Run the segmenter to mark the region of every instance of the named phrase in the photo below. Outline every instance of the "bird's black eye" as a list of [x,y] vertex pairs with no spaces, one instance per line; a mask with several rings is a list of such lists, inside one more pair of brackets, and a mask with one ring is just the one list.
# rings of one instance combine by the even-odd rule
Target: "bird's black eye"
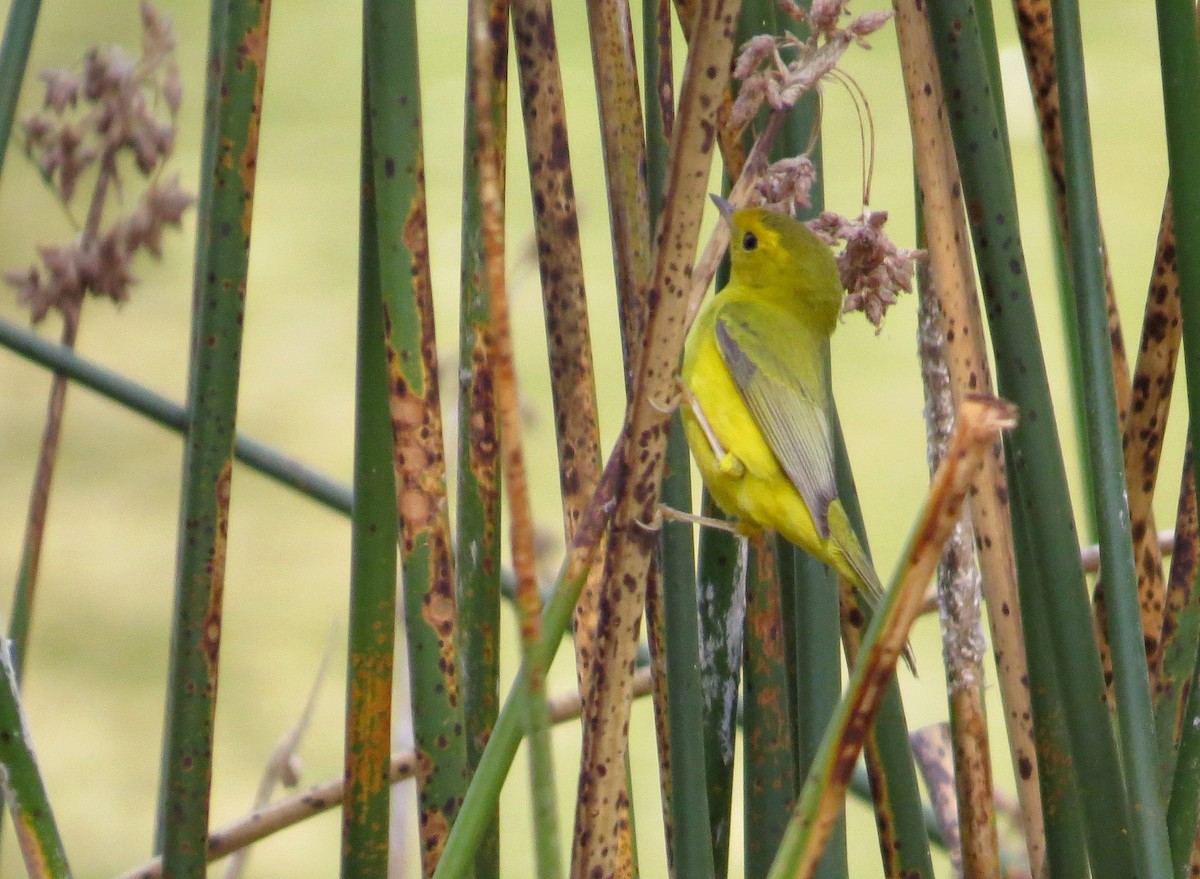
[[742,242],[742,246],[744,250],[749,251],[756,249],[758,243],[758,239],[753,232],[746,232]]

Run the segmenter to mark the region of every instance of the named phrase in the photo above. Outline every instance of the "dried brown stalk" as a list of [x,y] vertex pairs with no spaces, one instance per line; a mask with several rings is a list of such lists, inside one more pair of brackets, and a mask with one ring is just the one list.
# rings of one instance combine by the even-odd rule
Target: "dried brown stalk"
[[[666,613],[663,572],[657,557],[649,573],[646,597],[646,627],[653,679],[653,700],[656,741],[658,747],[662,816],[669,871],[674,872],[674,827],[672,814],[673,788],[672,748],[670,730],[669,689],[667,680]],[[671,0],[645,0],[654,3],[654,38],[658,61],[652,74],[649,70],[650,58],[646,59],[647,75],[656,85],[655,95],[646,94],[647,114],[652,123],[647,134],[647,148],[640,155],[648,163],[652,152],[661,146],[661,142],[649,143],[656,116],[662,141],[669,141],[672,135],[675,110]],[[637,369],[630,355],[643,349],[640,343],[644,330],[647,287],[653,270],[652,231],[649,227],[650,185],[649,174],[642,174],[642,189],[646,197],[649,252],[649,261],[642,275],[635,305],[639,310],[638,336],[625,338],[628,383],[631,389]],[[623,322],[623,332],[630,332]],[[614,222],[614,239],[618,231]],[[630,254],[642,254],[640,249]]]
[[939,723],[910,733],[910,740],[914,759],[925,782],[933,812],[947,850],[955,876],[969,875],[974,879],[976,874],[964,874],[963,857],[956,795],[955,774],[949,725],[945,723]]
[[[950,712],[947,742],[953,757],[949,777],[957,794],[955,840],[959,848],[950,850],[960,876],[999,877],[999,847],[994,806],[994,788],[984,700],[984,660],[986,648],[981,624],[982,604],[980,577],[974,558],[974,533],[968,508],[964,510],[946,546],[937,577],[939,615]],[[918,343],[924,388],[928,455],[931,474],[942,457],[952,429],[953,407],[950,376],[946,364],[946,339],[942,334],[943,320],[927,271],[923,271],[918,319]]]
[[[863,745],[863,756],[872,793],[872,804],[875,818],[877,838],[886,877],[899,877],[904,875],[900,857],[901,842],[887,794],[887,776],[877,734],[873,728]],[[855,588],[844,578],[839,577],[839,607],[842,641],[847,663],[852,668],[857,661],[865,628],[869,621],[862,613]]]
[[645,323],[645,294],[653,269],[653,231],[650,226],[649,203],[645,173],[647,160],[645,136],[628,0],[589,0],[587,7],[598,99],[623,346],[625,354],[627,383],[631,388],[636,366],[631,355],[639,351]]
[[[739,131],[728,123],[735,97],[733,84],[729,83],[722,98],[717,114],[718,125],[717,129],[718,145],[721,157],[727,172],[732,179],[737,179],[746,160],[746,148]],[[696,21],[696,15],[700,0],[674,0],[675,13],[686,43],[691,43]]]
[[[528,671],[528,715],[526,726],[533,752],[530,767],[533,778],[536,817],[542,837],[553,841],[558,833],[552,799],[552,763],[548,736],[549,714],[545,699],[545,670],[529,659],[541,637],[542,607],[538,589],[534,523],[523,454],[522,421],[513,351],[504,262],[503,196],[500,186],[500,146],[493,128],[486,97],[493,91],[478,81],[475,88],[480,159],[480,181],[496,407],[498,411],[503,472],[512,523],[510,532],[524,664]],[[519,0],[512,9],[521,65],[522,82],[526,82],[530,37],[538,23],[554,34],[549,8],[534,10]],[[546,246],[569,249],[570,241],[544,242],[543,217],[552,208],[535,198],[542,208],[539,212],[539,239],[548,312],[552,293],[547,283]],[[534,169],[534,152],[545,146],[532,129],[528,138],[535,189],[560,183],[562,178],[539,179]],[[566,186],[571,185],[564,133],[559,173],[566,173]],[[557,59],[551,42],[548,53],[550,69],[541,71],[544,76],[557,76]],[[557,200],[555,204],[574,217],[574,205]],[[550,803],[538,797],[539,783],[549,793]],[[526,105],[527,125],[530,129],[530,108]],[[549,775],[539,781],[537,775],[544,772]],[[557,863],[557,848],[550,857]],[[563,402],[556,397],[556,409]],[[586,346],[581,358],[589,355]],[[560,429],[560,444],[565,439]]]
[[649,651],[656,741],[658,751],[663,825],[669,866],[673,853],[673,825],[671,811],[673,792],[672,752],[670,737],[669,693],[667,675],[666,614],[663,591],[663,578],[656,563],[652,568],[648,578],[646,594],[646,626]]
[[[520,81],[546,323],[563,501],[564,531],[568,543],[597,482],[601,470],[597,407],[579,233],[567,136],[565,105],[551,7],[548,0],[515,0],[511,7]],[[576,609],[576,653],[581,685],[586,689],[596,623],[597,583],[589,582]]]
[[[1124,462],[1130,511],[1130,524],[1135,545],[1143,626],[1151,626],[1158,617],[1161,622],[1159,629],[1145,629],[1152,682],[1157,681],[1161,672],[1169,599],[1156,588],[1161,577],[1161,542],[1156,539],[1152,506],[1171,401],[1182,330],[1179,281],[1175,257],[1175,240],[1170,193],[1164,202],[1150,284],[1148,290],[1128,414],[1124,426]],[[1165,603],[1159,608],[1146,607],[1157,598]]]
[[[569,543],[600,477],[599,423],[578,219],[568,141],[565,102],[550,0],[513,0],[512,17],[534,209],[558,450],[565,539]],[[577,674],[581,692],[587,693],[593,666],[602,570],[593,568],[575,608],[574,628]],[[626,862],[633,863],[627,806],[621,848]],[[617,13],[612,9],[600,13],[600,18]]]
[[[1164,634],[1174,635],[1175,652],[1185,654],[1190,649],[1194,651],[1195,645],[1186,646],[1195,633],[1181,630],[1180,625],[1196,604],[1195,579],[1200,548],[1200,526],[1197,515],[1194,450],[1189,440],[1185,450],[1177,508],[1175,532],[1171,535],[1173,555],[1168,584],[1164,617]],[[1174,743],[1180,742],[1192,679],[1194,656],[1186,656],[1182,663],[1164,664],[1154,694],[1156,713],[1162,713],[1166,705],[1171,705],[1170,724],[1164,723],[1165,717],[1158,720],[1159,735]],[[1164,646],[1170,639],[1163,637]],[[1164,656],[1172,651],[1164,650]]]

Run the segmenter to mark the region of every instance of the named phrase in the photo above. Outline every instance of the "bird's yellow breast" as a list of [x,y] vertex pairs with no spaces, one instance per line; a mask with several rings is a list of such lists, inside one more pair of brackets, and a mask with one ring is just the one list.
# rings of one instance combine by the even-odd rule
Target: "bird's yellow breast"
[[686,435],[702,477],[713,498],[726,514],[739,520],[743,529],[752,532],[767,527],[819,557],[825,548],[804,501],[779,464],[749,409],[717,346],[715,327],[722,306],[737,299],[740,291],[728,289],[707,303],[699,314],[686,342],[681,378],[699,406],[722,449],[737,460],[741,468],[722,465],[690,405],[685,402],[681,406]]

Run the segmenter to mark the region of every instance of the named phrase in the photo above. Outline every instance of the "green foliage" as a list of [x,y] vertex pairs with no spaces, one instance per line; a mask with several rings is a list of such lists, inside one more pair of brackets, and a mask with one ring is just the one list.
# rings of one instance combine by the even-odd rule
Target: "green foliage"
[[[1015,107],[1010,23],[985,3],[896,4],[896,23],[880,12],[725,0],[562,8],[557,25],[533,3],[515,6],[533,205],[503,180],[506,115],[507,3],[474,3],[471,36],[464,11],[369,0],[361,36],[316,10],[323,27],[268,26],[269,2],[213,3],[204,58],[201,14],[181,7],[178,46],[168,17],[144,5],[142,59],[72,28],[36,3],[13,2],[0,50],[0,140],[34,164],[5,163],[0,259],[35,268],[5,275],[18,294],[0,304],[0,345],[37,365],[0,357],[0,435],[13,450],[0,474],[4,532],[21,535],[0,546],[17,584],[0,706],[0,778],[29,875],[69,876],[65,852],[89,875],[118,869],[148,853],[90,840],[101,804],[68,765],[62,739],[107,747],[78,717],[109,697],[138,755],[89,759],[137,792],[103,794],[141,805],[151,798],[157,713],[165,692],[156,862],[126,875],[203,876],[209,859],[342,803],[341,843],[317,820],[287,837],[306,841],[270,863],[280,875],[382,876],[393,858],[440,879],[555,873],[555,797],[575,791],[573,870],[682,876],[875,875],[928,877],[945,869],[944,846],[989,837],[934,802],[940,833],[930,833],[909,750],[906,718],[943,718],[946,704],[924,621],[913,634],[922,678],[891,677],[940,545],[934,538],[965,496],[986,540],[1003,534],[1020,599],[988,612],[1024,618],[1024,638],[992,647],[1027,664],[1036,760],[959,720],[946,768],[968,803],[966,749],[980,743],[998,779],[1009,764],[1041,797],[1046,839],[1003,839],[989,861],[1016,872],[1046,862],[1050,875],[1181,875],[1191,864],[1200,804],[1193,471],[1184,469],[1184,496],[1157,504],[1161,523],[1178,508],[1177,576],[1148,576],[1125,498],[1179,459],[1185,430],[1166,431],[1166,404],[1137,405],[1153,374],[1140,363],[1128,403],[1112,344],[1130,279],[1119,263],[1151,240],[1137,191],[1114,211],[1103,88],[1084,89],[1083,56],[1115,59],[1111,44],[1083,42],[1073,2],[1018,0],[1018,21],[1059,204],[1077,340],[1046,316],[1041,183],[1023,180],[1033,147]],[[656,517],[658,499],[687,512],[698,497],[671,407],[688,295],[713,271],[717,249],[696,263],[710,162],[719,149],[736,198],[756,197],[815,218],[839,249],[842,281],[882,335],[845,316],[833,349],[834,388],[846,426],[841,495],[881,562],[898,560],[889,599],[874,620],[839,600],[829,572],[787,544],[738,565],[740,537]],[[1002,444],[978,437],[971,453],[999,473],[994,507],[982,506],[961,476],[917,517],[928,465],[918,444],[910,301],[902,297],[904,252],[882,234],[885,207],[895,240],[905,240],[912,153],[899,133],[909,107],[922,208],[948,221],[928,229],[931,295],[985,315],[987,325],[943,317],[942,341],[972,333],[1021,419]],[[1200,65],[1193,3],[1158,2],[1172,218],[1158,253],[1142,345],[1171,359],[1154,393],[1168,396],[1180,332],[1161,306],[1178,295],[1184,335],[1196,334],[1200,184],[1194,159]],[[312,745],[319,773],[344,777],[207,834],[241,808],[270,744],[300,709],[317,632],[345,612],[345,726]],[[553,570],[539,629],[525,604],[526,653],[501,603],[502,568],[515,565],[530,585],[529,543],[503,547],[500,421],[526,449],[534,509],[552,534],[538,563]],[[183,436],[183,471],[170,436],[154,447],[80,398],[78,419],[63,419],[66,386],[78,383]],[[79,314],[86,292],[125,302],[138,272],[170,294],[187,285],[184,254],[165,232],[178,225],[196,234],[193,292]],[[535,808],[501,798],[522,743],[545,723],[579,715],[533,751]],[[1093,511],[1106,589],[1099,628],[1074,523],[1082,501]],[[89,208],[66,236],[25,205],[44,183],[52,206],[90,192]],[[659,603],[650,674],[633,668],[645,589]],[[956,405],[993,389],[951,352],[945,361]],[[136,364],[148,337],[165,350],[162,382],[187,383],[182,407]],[[200,165],[196,226],[185,185],[160,170],[168,155]],[[461,288],[458,362],[433,318],[454,305],[440,288]],[[522,406],[496,395],[496,350],[512,350]],[[36,320],[65,318],[61,346],[14,325],[19,301]],[[104,839],[149,836],[149,806],[133,805]],[[285,443],[345,475],[354,438],[353,489],[275,449]],[[88,533],[103,528],[126,573],[112,586]],[[658,738],[627,722],[631,696],[655,698]],[[17,99],[33,45],[42,74],[44,106]],[[1077,350],[1080,400],[1062,398],[1062,350]],[[552,661],[574,622],[579,677]],[[351,327],[349,258],[359,245],[359,326]],[[512,338],[490,321],[488,295],[507,295]],[[357,354],[357,394],[349,393],[349,359],[325,356],[333,338]],[[103,649],[143,693],[140,702],[91,653]],[[1200,343],[1182,348],[1188,384],[1200,383]],[[920,100],[943,92],[942,128],[921,116]],[[29,475],[12,467],[38,458],[33,502],[18,502]],[[99,608],[107,615],[80,635],[63,621]],[[44,370],[55,373],[43,442],[40,398]],[[278,541],[275,559],[242,555],[252,539]],[[37,623],[48,635],[26,654],[42,558]],[[352,114],[361,88],[363,141],[355,160]],[[821,80],[820,139],[805,87]],[[839,624],[853,659],[842,697]],[[544,289],[542,318],[532,308],[533,258]],[[259,383],[268,360],[282,377],[266,399]],[[1076,455],[1069,426],[1076,403],[1086,426]],[[295,489],[275,506],[261,506],[272,482]],[[137,492],[157,495],[154,514],[133,513]],[[267,45],[288,59],[266,84]],[[729,50],[740,5],[749,43]],[[1197,438],[1200,393],[1191,392],[1188,435]],[[850,784],[862,750],[872,785]],[[857,160],[859,125],[878,168]],[[179,103],[204,78],[204,108]],[[416,812],[396,781],[416,776]],[[1132,435],[1147,443],[1142,461],[1122,449]],[[161,268],[133,262],[140,251],[167,257]],[[174,547],[174,609],[164,586]],[[1122,29],[1115,3],[1094,13]],[[296,162],[285,187],[273,163]],[[989,689],[993,719],[1009,710]],[[163,557],[143,574],[141,551]],[[739,84],[724,91],[727,58]]]

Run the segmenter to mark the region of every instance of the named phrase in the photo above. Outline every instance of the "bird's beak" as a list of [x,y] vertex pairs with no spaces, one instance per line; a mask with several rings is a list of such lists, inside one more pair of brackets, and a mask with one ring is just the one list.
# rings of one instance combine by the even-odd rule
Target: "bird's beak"
[[715,194],[710,194],[711,199],[718,209],[724,219],[728,222],[732,222],[732,214],[735,209],[733,204],[725,198]]

